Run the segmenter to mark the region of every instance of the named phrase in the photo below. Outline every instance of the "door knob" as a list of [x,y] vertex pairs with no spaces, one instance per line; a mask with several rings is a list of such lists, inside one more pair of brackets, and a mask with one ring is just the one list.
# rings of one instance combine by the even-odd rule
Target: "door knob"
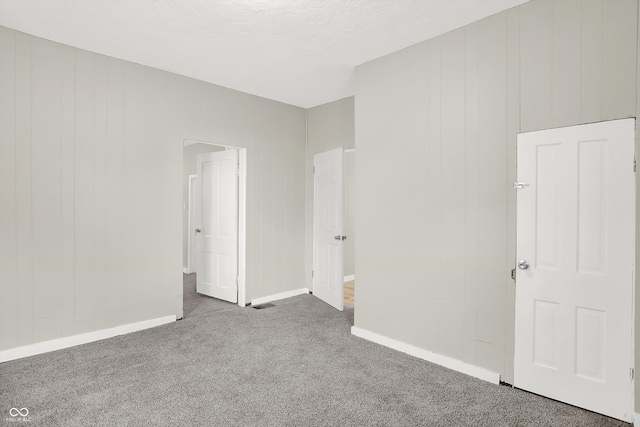
[[518,266],[520,269],[525,270],[529,268],[529,264],[528,261],[523,259],[519,261]]
[[341,240],[341,236],[334,236],[334,239],[337,240]]
[[200,233],[201,231],[201,229],[200,228],[196,228],[195,231],[196,233]]

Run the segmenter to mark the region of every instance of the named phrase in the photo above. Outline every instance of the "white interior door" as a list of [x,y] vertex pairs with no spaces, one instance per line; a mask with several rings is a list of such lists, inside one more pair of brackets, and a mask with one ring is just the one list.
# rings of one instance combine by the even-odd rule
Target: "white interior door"
[[344,251],[343,220],[343,149],[340,148],[323,153],[317,154],[314,157],[314,239],[313,262],[313,292],[316,296],[339,310],[343,310],[344,277],[343,273]]
[[238,151],[228,150],[197,155],[196,205],[195,214],[197,261],[196,289],[198,293],[237,303],[238,248]]
[[635,214],[635,178],[633,170],[635,119],[628,119],[520,134],[517,142],[518,182],[526,184],[517,193],[517,254],[518,260],[516,296],[515,386],[530,391],[626,421],[633,421],[632,389],[633,345],[632,327]]

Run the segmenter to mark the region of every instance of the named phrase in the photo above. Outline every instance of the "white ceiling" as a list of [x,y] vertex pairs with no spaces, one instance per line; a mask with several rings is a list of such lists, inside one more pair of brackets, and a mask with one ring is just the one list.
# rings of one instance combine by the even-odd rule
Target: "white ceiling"
[[248,93],[307,108],[353,95],[355,66],[454,29],[522,3],[528,0],[0,0],[0,25],[65,44],[187,76]]

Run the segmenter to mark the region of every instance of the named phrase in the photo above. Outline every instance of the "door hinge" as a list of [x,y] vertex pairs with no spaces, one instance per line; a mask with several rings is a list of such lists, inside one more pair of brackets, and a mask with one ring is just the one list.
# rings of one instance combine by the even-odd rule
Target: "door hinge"
[[630,378],[633,382],[635,376],[634,369],[635,368],[630,368]]
[[511,270],[511,279],[514,281],[516,281],[516,270],[515,268]]

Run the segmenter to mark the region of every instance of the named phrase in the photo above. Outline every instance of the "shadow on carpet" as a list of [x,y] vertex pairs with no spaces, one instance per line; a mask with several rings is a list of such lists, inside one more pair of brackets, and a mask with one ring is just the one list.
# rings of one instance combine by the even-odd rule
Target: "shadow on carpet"
[[232,303],[197,293],[196,290],[196,273],[190,274],[183,274],[183,318],[188,318],[204,314],[232,309],[241,308],[236,304]]

